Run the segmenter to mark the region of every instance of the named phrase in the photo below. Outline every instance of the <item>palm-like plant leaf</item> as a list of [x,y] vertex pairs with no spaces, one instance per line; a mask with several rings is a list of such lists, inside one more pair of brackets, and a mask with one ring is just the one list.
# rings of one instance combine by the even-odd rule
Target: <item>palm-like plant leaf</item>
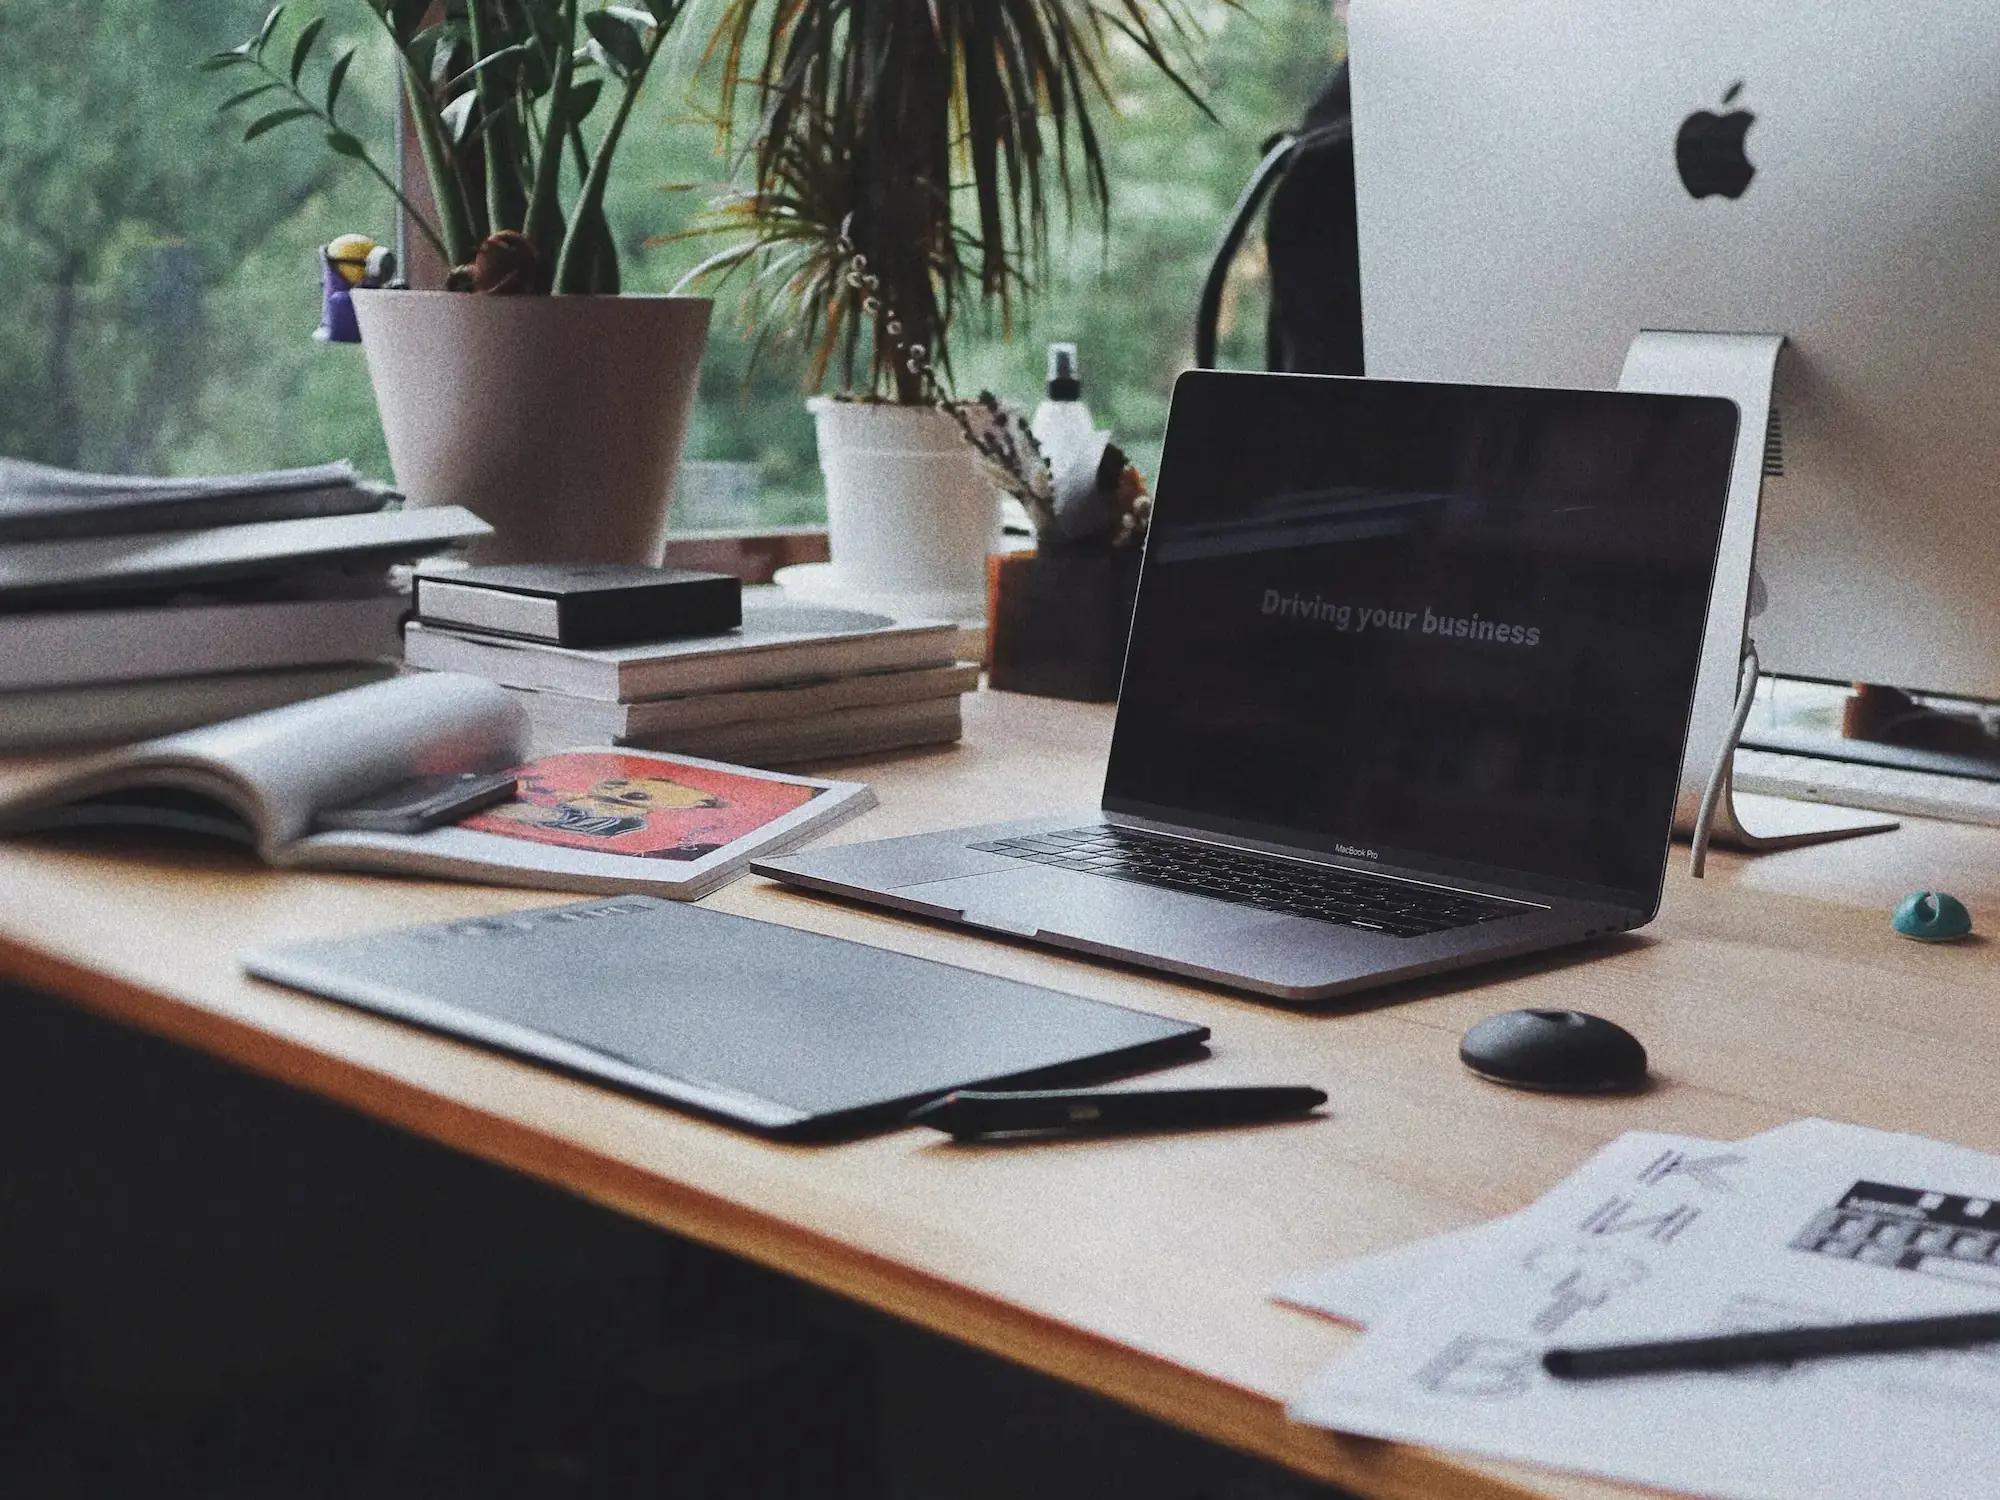
[[[745,159],[751,185],[711,222],[747,232],[773,253],[816,239],[824,251],[791,264],[781,292],[814,342],[813,378],[818,382],[837,364],[848,387],[926,399],[926,376],[908,365],[904,347],[920,344],[933,364],[949,372],[947,334],[958,306],[975,295],[1006,320],[1027,271],[1044,263],[1053,199],[1074,210],[1078,191],[1103,222],[1110,190],[1092,108],[1109,104],[1109,44],[1122,36],[1194,99],[1177,60],[1198,35],[1188,0],[725,0],[706,59],[718,74],[724,125],[755,114]],[[855,246],[877,286],[859,285],[841,239]],[[898,340],[886,330],[892,315],[904,330]],[[752,296],[769,298],[769,284],[759,280]]]

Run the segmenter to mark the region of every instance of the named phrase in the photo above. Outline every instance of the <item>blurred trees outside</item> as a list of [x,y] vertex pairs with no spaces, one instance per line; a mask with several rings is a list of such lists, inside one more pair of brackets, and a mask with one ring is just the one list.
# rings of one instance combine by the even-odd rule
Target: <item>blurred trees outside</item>
[[[316,246],[346,230],[390,236],[392,209],[377,184],[324,149],[316,132],[282,127],[240,146],[243,116],[214,114],[229,87],[194,64],[254,30],[264,0],[98,0],[87,8],[0,4],[0,54],[10,66],[0,97],[0,214],[12,263],[0,301],[0,454],[85,468],[150,473],[225,471],[350,458],[384,478],[389,470],[359,349],[313,343],[320,294]],[[1195,299],[1223,221],[1270,134],[1296,123],[1340,53],[1328,0],[1217,0],[1205,10],[1197,80],[1218,118],[1211,122],[1151,70],[1133,65],[1116,75],[1117,109],[1102,120],[1114,197],[1108,237],[1092,219],[1058,226],[1049,262],[1011,330],[987,325],[976,307],[961,311],[953,385],[1031,405],[1039,398],[1047,340],[1078,343],[1088,402],[1151,475],[1173,378],[1191,359]],[[630,290],[665,291],[715,243],[675,239],[730,176],[694,74],[706,32],[695,4],[644,98],[608,203]],[[728,284],[720,288],[689,457],[754,465],[757,523],[812,521],[822,510],[797,353],[775,338],[758,350]],[[376,114],[386,144],[394,115],[385,51],[358,0],[295,8],[328,16],[328,40],[362,43],[346,97]],[[1223,362],[1254,367],[1262,360],[1261,240],[1250,240],[1225,305]]]

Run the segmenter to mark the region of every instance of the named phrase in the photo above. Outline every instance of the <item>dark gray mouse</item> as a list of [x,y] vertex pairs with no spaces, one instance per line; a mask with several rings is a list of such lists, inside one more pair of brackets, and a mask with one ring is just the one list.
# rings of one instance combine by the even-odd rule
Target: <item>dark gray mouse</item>
[[1575,1011],[1515,1010],[1488,1017],[1465,1031],[1460,1048],[1461,1061],[1481,1077],[1524,1089],[1579,1093],[1627,1091],[1639,1088],[1646,1079],[1647,1055],[1643,1046],[1630,1032],[1603,1018]]

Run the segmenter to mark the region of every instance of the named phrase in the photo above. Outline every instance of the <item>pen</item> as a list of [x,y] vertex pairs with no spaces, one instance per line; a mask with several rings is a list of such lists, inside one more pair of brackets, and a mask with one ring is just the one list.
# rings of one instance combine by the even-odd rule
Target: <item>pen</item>
[[1326,1092],[1312,1087],[1249,1086],[1127,1092],[1076,1090],[1010,1091],[959,1090],[918,1108],[908,1117],[911,1123],[930,1125],[963,1140],[998,1133],[1030,1132],[1096,1133],[1121,1131],[1186,1129],[1261,1122],[1304,1114],[1328,1101]]
[[2000,1340],[2000,1309],[1973,1313],[1773,1329],[1671,1340],[1550,1349],[1543,1355],[1543,1368],[1554,1378],[1573,1380],[1690,1370],[1719,1370],[1749,1364],[1834,1356],[1954,1347]]

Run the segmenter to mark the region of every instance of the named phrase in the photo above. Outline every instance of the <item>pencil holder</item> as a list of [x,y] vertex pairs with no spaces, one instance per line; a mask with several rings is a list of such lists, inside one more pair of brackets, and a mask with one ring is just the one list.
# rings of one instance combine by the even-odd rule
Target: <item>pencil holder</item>
[[1107,702],[1117,699],[1139,568],[1139,551],[1131,548],[1053,552],[1021,552],[991,556],[988,563],[989,683],[993,689],[1075,701]]

